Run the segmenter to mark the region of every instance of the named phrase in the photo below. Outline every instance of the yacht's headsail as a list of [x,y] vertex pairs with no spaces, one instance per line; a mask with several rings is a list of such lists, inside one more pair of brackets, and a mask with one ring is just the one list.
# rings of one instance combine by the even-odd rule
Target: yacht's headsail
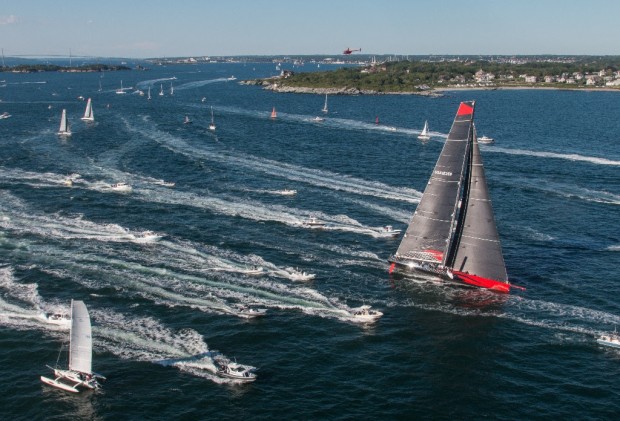
[[503,257],[499,235],[497,229],[478,143],[474,136],[472,147],[471,171],[467,196],[467,207],[462,219],[461,228],[455,247],[454,261],[449,263],[455,273],[468,274],[474,274],[480,277],[505,282],[509,281]]
[[322,112],[326,113],[328,112],[327,95],[326,93],[325,97],[325,101],[324,106],[322,110]]
[[69,369],[88,374],[92,373],[92,346],[91,325],[88,311],[83,301],[72,300],[71,310],[72,324],[71,322],[70,344]]
[[466,283],[503,292],[509,292],[509,285],[488,191],[480,154],[473,127],[474,101],[461,103],[446,141],[420,202],[412,217],[410,224],[396,253],[388,260],[392,263],[391,270],[420,270],[456,278]]

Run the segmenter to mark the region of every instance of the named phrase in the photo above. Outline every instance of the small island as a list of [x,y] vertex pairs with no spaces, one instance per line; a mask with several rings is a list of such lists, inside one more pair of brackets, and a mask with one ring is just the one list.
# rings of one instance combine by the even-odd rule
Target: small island
[[122,65],[90,64],[78,66],[63,66],[48,64],[20,64],[22,65],[10,66],[0,66],[0,71],[4,72],[19,73],[55,72],[66,72],[70,73],[91,72],[118,71],[123,70],[130,70],[129,67]]
[[413,94],[434,96],[441,95],[440,91],[462,89],[497,89],[518,88],[577,89],[620,90],[620,57],[574,57],[570,58],[538,57],[517,59],[505,57],[490,59],[474,59],[444,58],[432,60],[410,60],[378,62],[374,61],[357,67],[345,67],[332,71],[299,73],[283,70],[279,77],[242,82],[246,84],[257,85],[278,92],[325,94]]

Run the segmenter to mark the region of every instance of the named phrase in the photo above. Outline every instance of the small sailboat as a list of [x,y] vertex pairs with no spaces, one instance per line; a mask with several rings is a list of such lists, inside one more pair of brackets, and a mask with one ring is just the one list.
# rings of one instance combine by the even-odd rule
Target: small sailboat
[[428,123],[426,120],[422,131],[418,137],[418,139],[423,140],[429,140],[430,138],[428,127]]
[[62,112],[60,124],[58,133],[56,133],[60,136],[71,136],[72,133],[70,127],[67,117],[66,109],[63,109]]
[[213,109],[211,105],[211,121],[209,125],[209,130],[215,131],[216,129],[216,127],[214,122],[214,118]]
[[43,376],[39,377],[43,383],[56,387],[63,390],[75,393],[79,393],[81,389],[89,389],[94,390],[100,387],[98,380],[105,380],[105,377],[92,371],[92,332],[89,314],[87,309],[83,301],[72,300],[71,305],[71,318],[70,335],[69,356],[68,369],[55,368],[48,366],[54,373],[54,379]]
[[475,101],[460,103],[451,129],[422,197],[412,217],[411,222],[395,254],[387,260],[391,263],[389,272],[407,275],[419,271],[437,275],[444,279],[508,294],[512,286],[509,282],[491,202],[478,143],[475,136],[473,122]]
[[116,94],[126,94],[126,92],[124,88],[123,89],[123,84],[121,79],[120,84],[121,85],[120,89],[116,90]]
[[164,84],[160,84],[160,89],[159,96],[164,96],[163,85]]
[[270,118],[274,119],[277,118],[277,113],[275,107],[273,107],[270,117]]
[[151,90],[150,85],[148,88],[147,99],[150,100],[151,100]]
[[326,93],[325,98],[324,106],[321,111],[324,113],[328,113],[328,106],[327,99],[327,95]]
[[186,115],[184,118],[184,119],[183,123],[186,124],[191,124],[192,122],[189,117],[189,116]]
[[89,121],[94,121],[94,115],[92,107],[92,103],[91,98],[88,98],[86,106],[84,116],[80,118],[82,119],[80,120]]
[[170,84],[170,95],[173,96],[174,94],[174,90],[172,82]]
[[376,115],[375,124],[378,125],[380,124],[379,117],[377,116]]
[[102,89],[101,80],[99,80],[99,87],[98,92],[102,92]]

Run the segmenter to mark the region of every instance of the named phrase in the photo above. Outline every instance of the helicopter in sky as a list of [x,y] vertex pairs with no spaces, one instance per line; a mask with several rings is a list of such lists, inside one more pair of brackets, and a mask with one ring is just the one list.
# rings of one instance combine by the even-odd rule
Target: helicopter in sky
[[361,48],[357,49],[353,49],[348,48],[342,52],[344,55],[348,55],[352,54],[352,53],[357,51],[361,52]]

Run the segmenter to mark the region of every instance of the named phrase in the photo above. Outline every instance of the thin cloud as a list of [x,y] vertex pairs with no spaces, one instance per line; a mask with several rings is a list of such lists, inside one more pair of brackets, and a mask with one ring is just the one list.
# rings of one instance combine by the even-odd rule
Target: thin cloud
[[13,24],[18,22],[18,18],[14,15],[10,15],[6,16],[0,16],[0,25],[8,25]]

